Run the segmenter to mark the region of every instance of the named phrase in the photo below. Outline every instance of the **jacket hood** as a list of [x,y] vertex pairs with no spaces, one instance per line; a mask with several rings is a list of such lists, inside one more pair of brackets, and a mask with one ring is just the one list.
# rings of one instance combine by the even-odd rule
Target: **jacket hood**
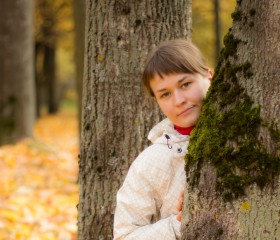
[[174,126],[172,122],[167,118],[166,118],[152,128],[153,129],[149,132],[148,139],[153,143],[167,144],[167,141],[169,145],[170,144],[184,142],[189,139],[189,136],[187,135],[182,135],[174,129]]

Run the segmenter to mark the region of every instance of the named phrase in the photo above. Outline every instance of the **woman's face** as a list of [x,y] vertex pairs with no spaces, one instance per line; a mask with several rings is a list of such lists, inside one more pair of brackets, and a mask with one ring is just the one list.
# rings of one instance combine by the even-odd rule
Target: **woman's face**
[[162,111],[166,116],[174,125],[182,127],[190,127],[195,125],[198,118],[200,114],[202,105],[202,101],[205,97],[208,89],[210,85],[210,81],[212,77],[212,74],[209,70],[208,76],[204,76],[198,73],[194,74],[180,73],[165,75],[161,78],[158,74],[153,78],[150,83],[151,88],[160,107]]

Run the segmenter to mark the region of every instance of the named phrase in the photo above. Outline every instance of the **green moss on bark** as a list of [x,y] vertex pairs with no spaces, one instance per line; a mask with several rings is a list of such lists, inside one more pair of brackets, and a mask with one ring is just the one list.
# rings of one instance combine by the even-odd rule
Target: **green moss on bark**
[[237,5],[241,5],[242,1],[243,0],[238,0],[236,1]]
[[[217,181],[216,185],[217,191],[221,193],[224,199],[228,201],[243,195],[247,186],[255,183],[261,188],[273,182],[274,178],[279,175],[280,169],[280,164],[279,153],[274,155],[267,152],[266,148],[258,138],[259,131],[260,127],[266,127],[260,116],[260,107],[254,103],[238,83],[238,77],[249,78],[253,76],[252,68],[250,63],[246,62],[242,64],[231,64],[230,58],[237,58],[236,53],[240,40],[234,38],[230,31],[225,38],[225,46],[219,63],[216,69],[208,95],[203,105],[201,116],[198,121],[197,126],[191,137],[191,141],[186,158],[186,170],[190,175],[190,185],[195,186],[198,182],[200,175],[200,169],[203,165],[204,161],[208,161],[215,167],[217,176]],[[270,131],[274,140],[279,144],[280,135],[278,130],[271,126]]]
[[250,28],[254,26],[254,20],[252,19],[256,14],[256,10],[253,8],[252,8],[247,12],[242,12],[240,7],[241,3],[241,1],[237,1],[236,9],[235,10],[231,15],[232,18],[234,22],[241,22],[242,26],[243,25],[249,24],[248,25]]
[[231,15],[231,16],[234,21],[238,21],[242,20],[242,14],[240,10],[238,10],[234,11]]

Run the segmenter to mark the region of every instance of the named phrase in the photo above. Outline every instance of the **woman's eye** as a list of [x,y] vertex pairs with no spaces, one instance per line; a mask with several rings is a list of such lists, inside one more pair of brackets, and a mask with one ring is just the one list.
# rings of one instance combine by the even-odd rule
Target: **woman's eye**
[[169,96],[171,94],[168,92],[164,93],[159,97],[161,98],[165,98]]
[[182,84],[182,88],[185,88],[189,86],[190,84],[190,82],[187,82]]

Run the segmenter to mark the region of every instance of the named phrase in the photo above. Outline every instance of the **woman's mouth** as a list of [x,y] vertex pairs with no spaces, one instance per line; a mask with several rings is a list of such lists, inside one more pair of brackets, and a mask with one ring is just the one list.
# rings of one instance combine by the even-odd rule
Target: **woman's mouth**
[[177,115],[178,116],[185,115],[186,113],[186,115],[190,113],[190,111],[196,106],[193,106],[189,107]]

